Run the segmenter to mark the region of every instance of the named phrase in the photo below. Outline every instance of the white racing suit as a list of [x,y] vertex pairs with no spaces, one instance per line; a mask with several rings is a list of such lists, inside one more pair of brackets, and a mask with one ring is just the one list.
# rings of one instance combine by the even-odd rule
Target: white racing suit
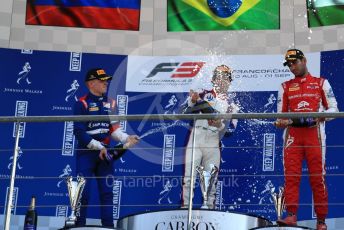
[[[195,137],[194,159],[195,167],[202,165],[205,171],[211,172],[210,164],[213,164],[219,169],[221,157],[219,145],[222,137],[227,130],[226,124],[227,126],[229,124],[233,131],[237,124],[237,120],[230,120],[226,121],[222,120],[220,128],[208,125],[208,120],[205,119],[196,121],[189,136],[185,154],[185,165],[182,196],[182,207],[187,207],[190,199],[191,162],[193,147],[193,135],[197,135]],[[218,94],[213,90],[209,91],[204,91],[200,93],[200,97],[203,101],[207,101],[215,112],[223,114],[228,113],[235,113],[240,109],[233,103],[228,103],[228,95],[224,94]],[[217,177],[217,174],[215,181],[208,198],[207,205],[210,209],[214,209],[215,205],[215,201]],[[191,102],[190,96],[187,100],[189,107],[194,107],[196,104]],[[198,176],[195,170],[194,178]],[[195,183],[195,180],[192,182]]]

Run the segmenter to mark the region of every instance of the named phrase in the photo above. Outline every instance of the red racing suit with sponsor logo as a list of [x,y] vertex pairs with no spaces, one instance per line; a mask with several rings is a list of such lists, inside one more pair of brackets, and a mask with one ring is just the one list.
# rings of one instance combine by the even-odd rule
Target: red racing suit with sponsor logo
[[[286,128],[284,132],[284,163],[285,185],[285,199],[287,212],[297,213],[299,198],[299,188],[302,170],[302,160],[306,160],[310,176],[310,182],[312,190],[316,213],[318,218],[325,218],[328,212],[328,195],[324,177],[325,173],[325,122],[315,122],[314,119],[301,119],[293,120],[293,123]],[[305,77],[296,77],[282,84],[278,94],[278,112],[338,112],[337,102],[329,82],[325,79],[312,76],[309,74]]]

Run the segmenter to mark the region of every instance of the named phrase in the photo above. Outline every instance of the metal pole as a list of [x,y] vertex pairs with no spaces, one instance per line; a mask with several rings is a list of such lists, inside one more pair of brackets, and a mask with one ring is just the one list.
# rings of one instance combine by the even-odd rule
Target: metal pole
[[[195,129],[197,119],[194,119],[194,127],[192,131],[193,132],[192,147],[191,166],[190,185],[189,197],[188,216],[187,230],[191,230],[192,214],[193,199],[194,181],[194,175],[195,165],[194,160],[195,150],[196,132],[196,127]],[[186,161],[185,163],[187,163]]]
[[331,113],[319,112],[314,112],[304,113],[295,112],[291,113],[255,113],[215,114],[154,114],[146,115],[148,114],[138,115],[86,115],[64,116],[27,116],[23,117],[9,116],[0,116],[0,123],[5,122],[53,122],[76,121],[80,122],[85,121],[114,121],[151,120],[182,120],[205,119],[223,119],[227,120],[232,119],[272,119],[281,118],[285,119],[290,118],[304,118],[308,117],[319,118],[344,118],[344,112],[335,112]]
[[6,212],[4,228],[6,230],[10,230],[10,225],[11,213],[13,198],[14,188],[15,176],[16,174],[17,160],[19,149],[18,150],[19,140],[19,123],[21,122],[16,122],[16,133],[14,150],[12,166],[10,182],[9,192],[6,208]]

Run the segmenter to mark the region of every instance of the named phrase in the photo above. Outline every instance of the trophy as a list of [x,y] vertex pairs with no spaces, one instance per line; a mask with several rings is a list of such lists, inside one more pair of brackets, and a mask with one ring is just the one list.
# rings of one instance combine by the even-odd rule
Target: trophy
[[280,220],[285,207],[285,200],[284,191],[284,187],[279,187],[279,191],[278,194],[276,193],[271,192],[271,196],[272,196],[276,212],[277,216],[277,220]]
[[85,177],[77,176],[77,181],[73,181],[73,176],[72,178],[71,176],[66,178],[66,180],[71,207],[71,215],[66,219],[65,226],[68,227],[75,226],[77,218],[77,213],[80,208],[80,200],[82,196],[82,194],[86,181],[84,178]]
[[202,192],[203,202],[201,209],[209,209],[209,207],[207,205],[208,198],[212,188],[214,185],[215,184],[218,171],[218,167],[212,164],[210,164],[210,172],[206,171],[205,171],[203,166],[198,166],[196,167],[196,171],[198,172],[200,180],[200,184]]

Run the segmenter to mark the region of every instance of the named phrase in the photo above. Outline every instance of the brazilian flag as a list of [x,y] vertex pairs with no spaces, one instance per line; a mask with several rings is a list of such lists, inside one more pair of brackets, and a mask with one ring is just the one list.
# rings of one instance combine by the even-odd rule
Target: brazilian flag
[[280,28],[279,17],[280,10],[279,9],[280,5],[279,0],[168,0],[168,31],[202,31],[225,30],[272,30]]
[[307,0],[308,17],[308,21],[309,27],[316,27],[333,25],[344,24],[344,1],[342,0]]

